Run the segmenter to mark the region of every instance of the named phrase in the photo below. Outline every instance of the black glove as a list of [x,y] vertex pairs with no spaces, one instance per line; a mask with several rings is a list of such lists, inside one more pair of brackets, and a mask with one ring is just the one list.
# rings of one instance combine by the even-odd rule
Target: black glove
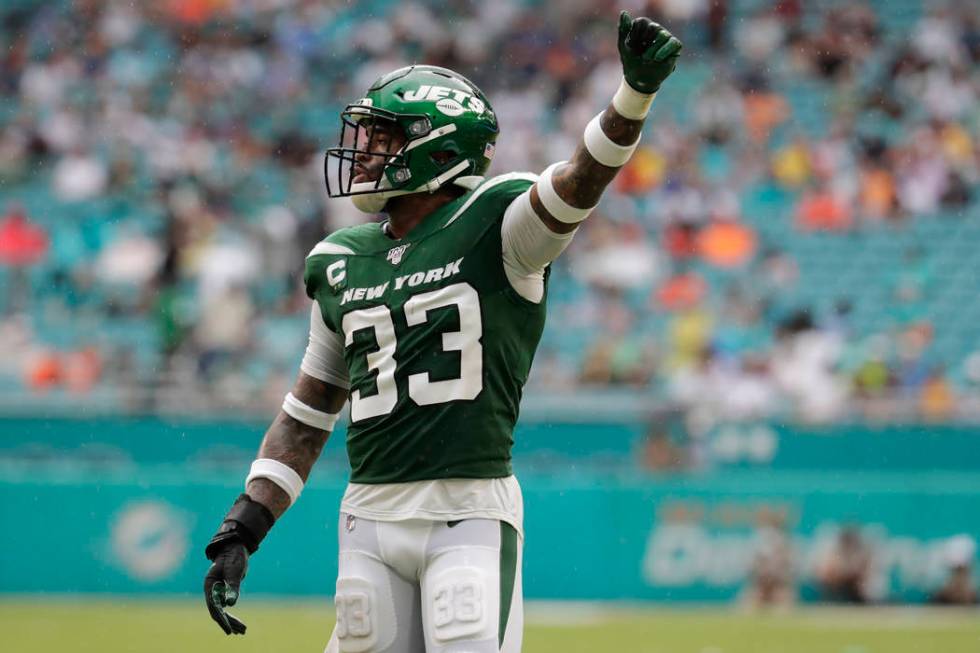
[[642,93],[651,94],[657,92],[664,80],[673,72],[680,52],[683,46],[681,42],[662,26],[646,17],[632,18],[628,12],[623,11],[620,16],[619,26],[618,47],[626,81],[634,89]]
[[206,604],[212,618],[227,635],[245,634],[246,625],[223,609],[235,605],[240,595],[240,585],[247,572],[249,556],[255,552],[275,521],[274,515],[263,505],[242,494],[232,506],[218,531],[206,547],[205,554],[213,563],[205,576],[204,589]]
[[206,602],[211,617],[224,631],[227,635],[245,633],[246,625],[223,608],[235,605],[240,593],[240,586],[248,567],[248,552],[242,542],[226,541],[216,556],[204,580],[204,590]]

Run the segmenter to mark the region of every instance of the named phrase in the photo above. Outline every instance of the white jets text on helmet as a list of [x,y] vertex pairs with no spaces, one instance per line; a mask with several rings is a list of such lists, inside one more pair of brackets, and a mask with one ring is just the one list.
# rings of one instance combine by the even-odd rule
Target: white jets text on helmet
[[[441,86],[421,85],[418,89],[405,92],[403,98],[405,102],[428,101],[438,101],[451,96],[461,109],[468,109],[480,116],[486,109],[486,105],[482,100],[464,91]],[[439,109],[448,115],[460,115],[462,110],[457,113],[446,112],[443,107],[455,109],[450,103],[439,103],[444,105]]]

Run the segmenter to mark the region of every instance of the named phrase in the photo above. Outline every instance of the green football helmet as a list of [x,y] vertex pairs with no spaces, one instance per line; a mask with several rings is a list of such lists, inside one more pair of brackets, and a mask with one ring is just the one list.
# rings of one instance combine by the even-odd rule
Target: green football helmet
[[[471,189],[480,182],[492,158],[499,129],[495,115],[485,95],[465,77],[445,68],[423,65],[416,65],[395,70],[374,82],[365,97],[347,106],[341,115],[342,122],[339,146],[327,149],[324,165],[324,173],[329,197],[351,197],[357,207],[369,213],[381,212],[388,198],[414,193],[431,192],[451,183]],[[398,129],[405,137],[404,145],[395,152],[371,149],[375,127],[380,124]],[[384,157],[382,174],[378,180],[354,183],[358,157]]]

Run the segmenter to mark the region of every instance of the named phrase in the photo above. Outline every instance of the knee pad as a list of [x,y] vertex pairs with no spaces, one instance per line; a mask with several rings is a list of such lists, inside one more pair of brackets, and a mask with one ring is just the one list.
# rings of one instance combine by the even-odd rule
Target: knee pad
[[475,567],[458,567],[445,570],[433,579],[428,592],[428,615],[433,638],[441,644],[463,639],[470,640],[481,640],[496,635],[496,615],[499,599],[496,583],[490,583],[485,571]]

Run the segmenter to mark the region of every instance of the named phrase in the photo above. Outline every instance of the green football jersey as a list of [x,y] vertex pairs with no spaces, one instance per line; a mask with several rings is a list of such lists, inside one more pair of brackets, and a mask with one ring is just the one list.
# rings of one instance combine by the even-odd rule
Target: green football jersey
[[511,450],[521,395],[545,323],[545,300],[535,304],[518,295],[506,278],[502,260],[501,224],[506,207],[535,181],[533,175],[512,174],[495,177],[431,214],[401,241],[387,238],[379,222],[339,230],[317,245],[307,258],[305,276],[307,292],[318,303],[326,326],[343,337],[350,380],[350,422],[346,441],[354,483],[387,483],[446,478],[493,478],[511,475]]

